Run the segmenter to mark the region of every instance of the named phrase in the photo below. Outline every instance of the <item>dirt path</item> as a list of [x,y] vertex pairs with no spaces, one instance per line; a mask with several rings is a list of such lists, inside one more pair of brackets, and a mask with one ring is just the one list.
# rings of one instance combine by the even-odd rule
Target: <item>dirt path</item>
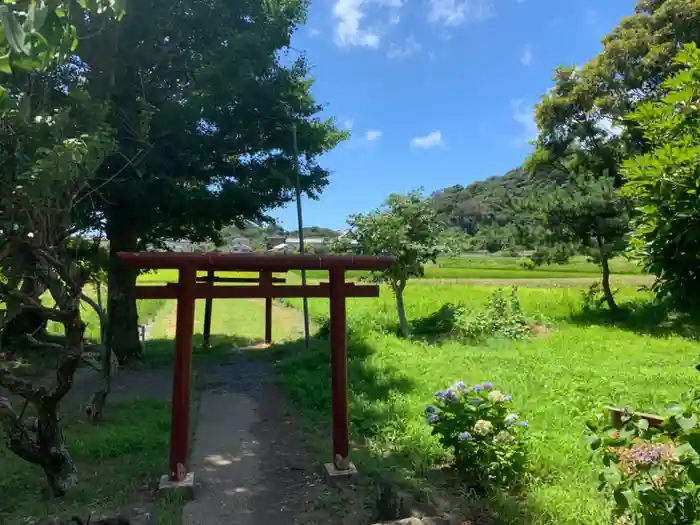
[[[346,514],[327,502],[338,501],[340,489],[328,486],[322,476],[322,464],[310,456],[304,444],[304,436],[276,381],[272,364],[256,349],[257,355],[245,350],[233,352],[228,361],[211,368],[204,379],[217,386],[202,394],[197,427],[191,458],[191,469],[195,474],[197,486],[195,500],[186,505],[183,516],[183,525],[205,525],[223,523],[235,525],[293,524],[297,525],[336,524],[350,525],[364,523],[361,504],[357,506],[356,516]],[[298,334],[301,318],[298,311],[277,304],[273,313],[278,326],[284,324],[291,334]]]

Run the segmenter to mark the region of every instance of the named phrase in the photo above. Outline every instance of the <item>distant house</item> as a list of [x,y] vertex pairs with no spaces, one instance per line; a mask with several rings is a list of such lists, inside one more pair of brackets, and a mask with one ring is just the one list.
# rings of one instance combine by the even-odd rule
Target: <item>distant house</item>
[[[282,240],[282,241],[275,244],[269,245],[269,250],[275,252],[298,251],[300,246],[300,239],[297,237],[290,237]],[[327,246],[337,239],[334,238],[324,237],[325,238],[317,237],[304,238],[305,247],[312,249]],[[354,240],[349,242],[352,246],[358,243]],[[342,238],[341,234],[338,238]]]

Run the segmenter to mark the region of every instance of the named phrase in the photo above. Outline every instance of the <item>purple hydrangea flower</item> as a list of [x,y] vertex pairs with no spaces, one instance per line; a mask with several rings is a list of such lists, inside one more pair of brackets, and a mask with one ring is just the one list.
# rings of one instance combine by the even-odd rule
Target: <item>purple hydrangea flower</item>
[[467,388],[464,382],[463,381],[459,381],[451,388],[462,391],[467,390]]
[[440,391],[436,393],[435,392],[434,397],[440,399],[444,399],[446,395],[447,395],[445,391]]
[[440,419],[439,415],[434,413],[427,415],[427,420],[428,424],[433,424],[437,423]]
[[473,387],[472,388],[473,391],[479,393],[477,392],[481,392],[483,390],[483,386],[479,384],[478,384]]
[[436,410],[435,407],[431,406],[429,406],[425,408],[425,412],[428,414],[435,413]]
[[511,402],[513,398],[511,397],[513,396],[508,395],[504,397],[504,402]]
[[493,384],[492,383],[487,381],[483,383],[483,387],[488,390],[492,389],[493,388]]
[[521,421],[519,424],[520,426],[524,428],[528,428],[529,426],[528,422],[526,421]]
[[468,432],[461,432],[458,437],[460,441],[470,440],[472,437],[470,433]]

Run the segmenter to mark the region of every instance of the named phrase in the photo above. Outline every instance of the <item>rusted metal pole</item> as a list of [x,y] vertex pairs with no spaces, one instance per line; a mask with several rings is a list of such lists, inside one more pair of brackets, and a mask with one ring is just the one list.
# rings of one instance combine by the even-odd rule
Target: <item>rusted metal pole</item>
[[331,268],[329,272],[330,298],[330,333],[331,355],[332,405],[333,464],[339,471],[346,471],[350,469],[349,452],[348,384],[347,369],[347,341],[345,279],[345,271],[341,268]]
[[179,293],[177,309],[174,373],[173,382],[170,457],[170,481],[182,481],[185,474],[188,454],[190,392],[192,353],[192,342],[194,327],[196,268],[180,268],[179,275]]
[[[265,299],[265,344],[272,344],[272,298],[268,295]],[[268,288],[272,286],[272,275],[270,271],[260,271],[260,280],[259,280],[261,288]]]
[[[205,304],[204,324],[203,331],[203,346],[208,348],[210,346],[211,324],[213,304],[213,297],[207,297]],[[210,269],[207,273],[207,278],[206,282],[210,287],[214,287],[214,271]]]

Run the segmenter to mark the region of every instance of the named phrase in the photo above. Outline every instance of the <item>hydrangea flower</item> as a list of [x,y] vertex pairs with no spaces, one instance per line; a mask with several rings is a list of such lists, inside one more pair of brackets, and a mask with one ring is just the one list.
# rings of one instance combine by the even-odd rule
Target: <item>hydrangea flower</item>
[[485,436],[492,432],[493,428],[493,424],[489,421],[485,420],[478,420],[474,426],[474,432],[478,435]]
[[507,395],[505,396],[504,397],[504,402],[511,402],[512,400],[513,399],[511,395]]
[[499,391],[495,390],[490,392],[489,393],[487,397],[490,402],[495,403],[499,403],[504,402],[505,398],[503,394]]
[[473,385],[472,390],[475,392],[481,392],[483,389],[482,385],[478,384],[474,386]]
[[506,443],[512,441],[513,441],[514,437],[508,432],[504,430],[500,432],[494,437],[494,442],[499,443]]
[[427,420],[428,424],[433,424],[437,423],[440,419],[439,415],[434,413],[427,415]]
[[490,382],[488,381],[483,383],[483,387],[488,390],[492,389],[493,388],[493,384]]
[[446,391],[441,390],[441,391],[435,393],[434,396],[435,398],[440,399],[444,399],[446,395]]
[[513,413],[509,414],[508,414],[505,419],[505,423],[508,425],[513,425],[518,419],[518,415]]
[[468,388],[463,381],[459,381],[455,383],[452,388],[456,390],[463,391],[469,390],[468,389]]
[[435,407],[431,406],[429,406],[425,408],[425,412],[428,414],[435,413],[436,410]]
[[526,421],[521,421],[519,424],[520,426],[524,428],[528,428],[529,426],[528,422]]
[[459,440],[462,441],[469,440],[473,437],[472,436],[469,432],[461,432],[458,437]]

